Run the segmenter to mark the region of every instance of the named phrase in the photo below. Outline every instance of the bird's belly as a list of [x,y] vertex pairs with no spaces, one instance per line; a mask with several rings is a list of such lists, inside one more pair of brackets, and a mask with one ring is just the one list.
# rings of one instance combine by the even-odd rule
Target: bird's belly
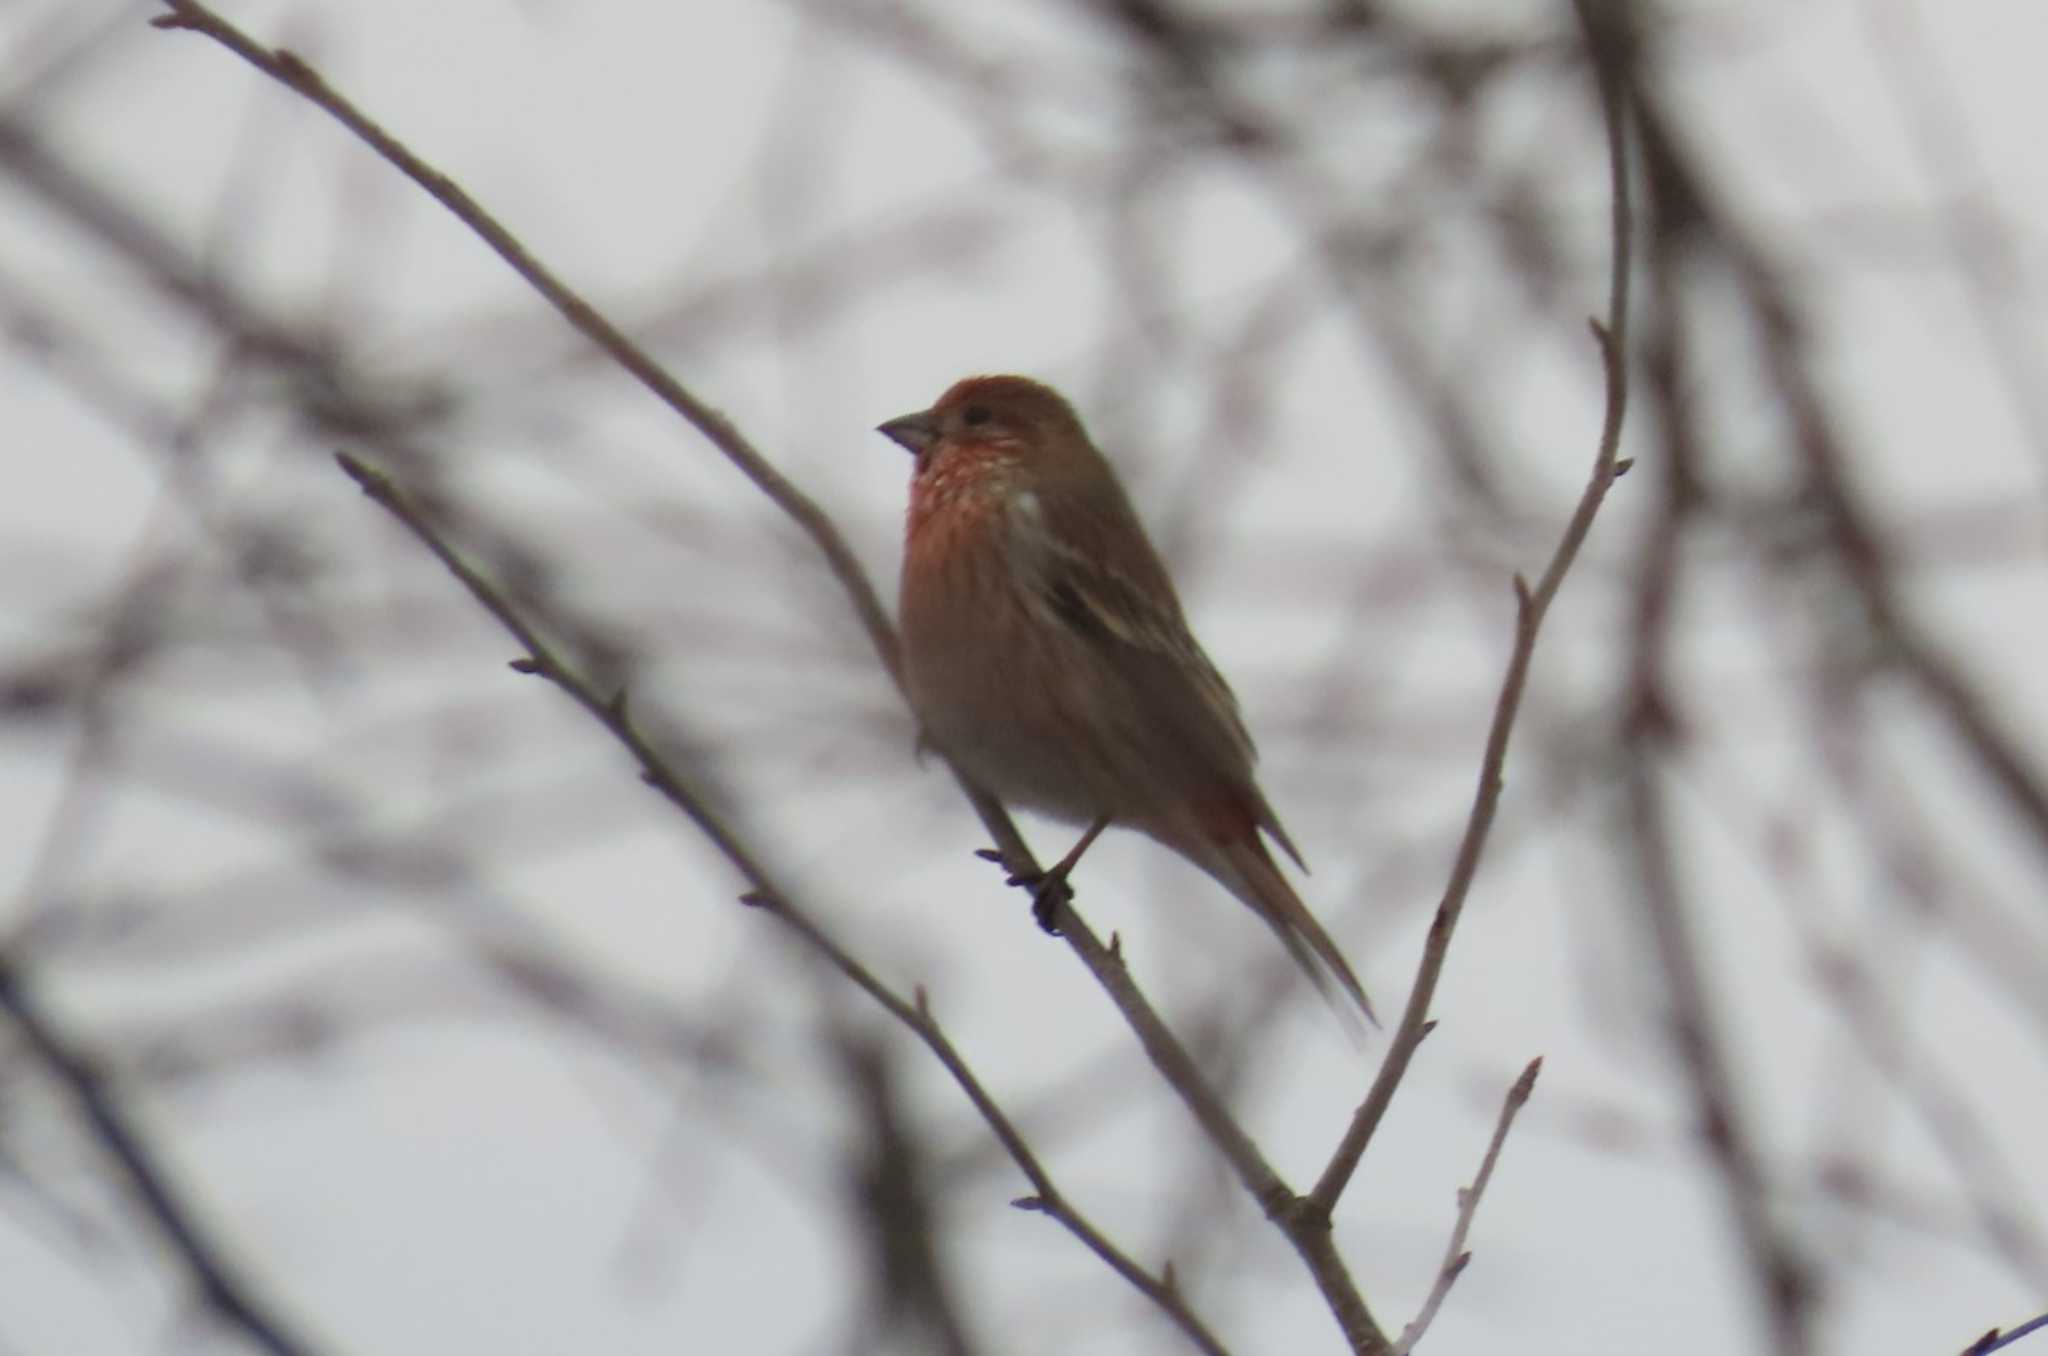
[[1073,650],[1074,641],[1046,629],[1022,597],[995,597],[991,591],[966,594],[976,605],[961,608],[958,596],[942,607],[924,607],[914,593],[905,593],[903,613],[905,683],[926,739],[955,762],[971,779],[1007,802],[1078,823],[1118,812],[1116,782],[1091,734],[1093,701],[1090,657]]
[[1086,751],[1076,741],[1086,736],[1063,718],[1048,684],[1073,680],[1030,670],[1031,666],[968,652],[934,656],[907,668],[906,680],[926,738],[977,783],[1008,802],[1081,823],[1113,810],[1109,790],[1087,765]]

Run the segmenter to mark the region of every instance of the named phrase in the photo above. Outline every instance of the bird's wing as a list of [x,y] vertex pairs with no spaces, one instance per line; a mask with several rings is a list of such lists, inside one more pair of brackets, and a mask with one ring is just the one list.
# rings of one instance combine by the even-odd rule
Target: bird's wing
[[1104,653],[1104,669],[1131,684],[1140,703],[1160,709],[1161,719],[1201,751],[1211,771],[1237,783],[1253,819],[1298,863],[1303,860],[1251,775],[1256,752],[1233,692],[1192,634],[1164,565],[1125,502],[1052,501],[1020,495],[1010,508],[1012,549],[1020,573],[1046,617]]
[[1168,573],[1126,504],[1091,505],[1020,495],[1012,509],[1012,538],[1039,599],[1060,622],[1096,642],[1118,644],[1169,660],[1184,671],[1206,699],[1249,748],[1235,698],[1190,631]]

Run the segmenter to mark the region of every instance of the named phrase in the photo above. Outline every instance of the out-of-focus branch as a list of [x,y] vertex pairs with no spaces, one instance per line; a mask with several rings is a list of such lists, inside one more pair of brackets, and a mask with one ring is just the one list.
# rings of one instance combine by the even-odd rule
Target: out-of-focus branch
[[872,1030],[829,1029],[824,1040],[836,1050],[849,1101],[862,1132],[848,1148],[842,1176],[864,1233],[869,1289],[865,1315],[847,1341],[846,1351],[915,1350],[938,1356],[971,1356],[982,1348],[973,1335],[976,1325],[962,1308],[931,1187],[930,1145],[913,1129],[913,1118],[887,1045]]
[[1618,456],[1628,397],[1626,362],[1633,228],[1620,63],[1627,59],[1615,24],[1594,0],[1581,0],[1579,8],[1607,128],[1611,193],[1612,260],[1606,321],[1593,326],[1603,364],[1606,392],[1603,422],[1588,483],[1543,574],[1533,589],[1518,575],[1515,580],[1516,616],[1515,638],[1490,725],[1473,806],[1444,892],[1430,927],[1414,984],[1380,1070],[1308,1199],[1326,1217],[1348,1184],[1430,1026],[1429,1012],[1453,935],[1482,857],[1503,789],[1503,769],[1542,623],[1587,537],[1612,484],[1628,467]]
[[943,1066],[1032,1185],[1035,1195],[1023,1203],[1053,1218],[1164,1312],[1198,1350],[1217,1356],[1226,1351],[1169,1281],[1152,1275],[1117,1248],[1067,1201],[1013,1122],[988,1093],[932,1015],[922,990],[907,1002],[840,945],[775,883],[764,863],[646,738],[631,718],[624,692],[602,695],[549,645],[520,615],[503,593],[469,566],[414,503],[388,477],[345,453],[337,461],[365,493],[413,534],[526,652],[512,667],[548,680],[603,726],[635,758],[644,780],[690,820],[747,881],[743,901],[772,915],[801,940],[813,955],[829,964],[912,1032]]
[[1459,1190],[1457,1217],[1434,1285],[1414,1320],[1405,1327],[1395,1347],[1397,1356],[1406,1356],[1420,1340],[1472,1256],[1465,1246],[1481,1198],[1490,1179],[1513,1121],[1530,1096],[1543,1063],[1540,1056],[1529,1063],[1506,1094],[1496,1126],[1471,1186]]
[[[1818,380],[1792,290],[1745,227],[1718,207],[1718,197],[1653,90],[1630,69],[1628,97],[1639,127],[1645,172],[1659,210],[1660,273],[1672,308],[1678,305],[1677,270],[1705,259],[1726,266],[1761,338],[1761,352],[1790,424],[1794,448],[1804,464],[1807,491],[1825,517],[1835,558],[1858,595],[1883,659],[1909,677],[2028,834],[2037,853],[2048,854],[2048,779],[2024,754],[2022,744],[1981,689],[1939,647],[1902,602],[1883,542],[1851,476],[1845,441]],[[1773,1218],[1758,1152],[1738,1115],[1728,1065],[1710,1016],[1670,853],[1661,786],[1645,766],[1648,749],[1639,749],[1629,793],[1655,939],[1706,1141],[1720,1168],[1778,1350],[1790,1353],[1811,1349],[1812,1277],[1791,1239]],[[1644,740],[1668,733],[1661,651],[1668,643],[1673,547],[1659,546],[1651,563],[1665,585],[1643,584],[1632,728]],[[1680,450],[1691,420],[1680,395],[1686,376],[1668,354],[1660,388],[1676,464],[1661,537],[1671,538],[1698,456]]]
[[88,1057],[76,1048],[50,1020],[27,990],[12,960],[0,954],[0,1007],[39,1064],[62,1083],[81,1108],[97,1142],[114,1160],[158,1233],[188,1272],[206,1306],[270,1356],[307,1356],[319,1349],[292,1330],[229,1261],[216,1241],[210,1238],[144,1135],[135,1127]]
[[1633,65],[1621,69],[1638,122],[1653,219],[1650,269],[1656,292],[1655,323],[1648,344],[1648,384],[1656,407],[1664,460],[1661,502],[1637,568],[1630,675],[1623,727],[1625,774],[1620,792],[1649,953],[1657,966],[1669,1030],[1704,1149],[1718,1173],[1760,1308],[1778,1356],[1801,1356],[1812,1349],[1813,1278],[1807,1261],[1777,1220],[1756,1133],[1744,1107],[1721,1021],[1703,969],[1690,905],[1678,866],[1666,779],[1660,764],[1676,730],[1676,705],[1669,673],[1674,624],[1681,589],[1685,527],[1700,503],[1701,426],[1688,370],[1683,277],[1698,244],[1702,208],[1689,183],[1668,172],[1661,130],[1646,114]]
[[1717,210],[1707,182],[1651,91],[1634,81],[1629,94],[1642,136],[1645,169],[1694,230],[1731,267],[1761,332],[1763,358],[1783,399],[1812,492],[1824,508],[1836,552],[1888,651],[1885,657],[1917,685],[1956,741],[2020,822],[2038,855],[2048,860],[2048,774],[2024,755],[2024,744],[1987,694],[1947,657],[1899,597],[1879,531],[1850,472],[1844,437],[1815,376],[1808,335],[1780,272],[1741,225]]

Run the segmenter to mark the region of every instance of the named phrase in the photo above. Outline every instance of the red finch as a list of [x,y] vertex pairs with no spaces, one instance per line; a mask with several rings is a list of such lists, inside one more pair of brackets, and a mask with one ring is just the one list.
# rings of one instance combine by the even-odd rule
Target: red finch
[[[1331,979],[1371,1018],[1370,1003],[1340,951],[1281,874],[1260,835],[1263,830],[1301,866],[1301,858],[1253,777],[1254,748],[1230,690],[1190,632],[1171,580],[1112,470],[1065,399],[1042,384],[1017,376],[987,376],[957,382],[931,409],[892,419],[878,429],[915,455],[900,598],[903,667],[908,693],[926,736],[972,779],[1006,801],[1089,827],[1077,846],[1046,878],[1054,888],[1101,830],[1114,822],[1143,831],[1204,869],[1262,917],[1326,996]],[[1040,919],[1050,923],[1050,896],[1040,887]]]

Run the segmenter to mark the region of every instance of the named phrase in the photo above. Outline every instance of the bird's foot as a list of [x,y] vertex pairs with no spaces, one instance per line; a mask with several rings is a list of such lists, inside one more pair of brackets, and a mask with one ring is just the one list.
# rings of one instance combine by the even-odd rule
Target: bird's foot
[[1048,935],[1061,936],[1057,920],[1059,908],[1074,898],[1064,865],[1053,870],[1021,872],[1013,870],[1000,852],[994,849],[978,849],[976,855],[1003,866],[1006,872],[1006,884],[1027,889],[1032,895],[1032,914],[1039,927]]

